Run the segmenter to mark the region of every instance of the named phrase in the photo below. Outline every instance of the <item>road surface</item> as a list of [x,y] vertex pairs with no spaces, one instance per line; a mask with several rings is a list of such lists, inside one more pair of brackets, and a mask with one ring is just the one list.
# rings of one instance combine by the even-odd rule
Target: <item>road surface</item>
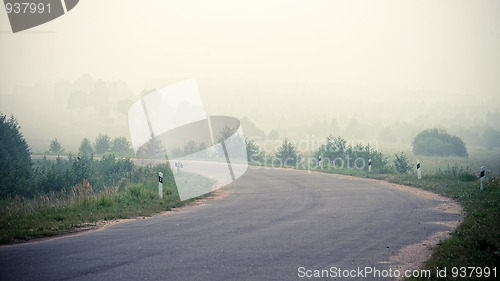
[[[379,270],[395,269],[397,264],[387,262],[407,245],[420,243],[437,232],[449,230],[444,222],[460,220],[459,215],[436,210],[442,201],[427,199],[382,183],[360,179],[351,179],[333,175],[276,169],[268,169],[251,167],[245,175],[226,188],[226,196],[199,206],[180,210],[166,215],[117,224],[101,230],[34,243],[10,246],[0,248],[0,280],[292,280],[300,280],[301,270],[329,270],[333,267],[344,269],[374,267]],[[387,280],[387,278],[349,278],[346,280]],[[308,280],[336,280],[327,277]]]

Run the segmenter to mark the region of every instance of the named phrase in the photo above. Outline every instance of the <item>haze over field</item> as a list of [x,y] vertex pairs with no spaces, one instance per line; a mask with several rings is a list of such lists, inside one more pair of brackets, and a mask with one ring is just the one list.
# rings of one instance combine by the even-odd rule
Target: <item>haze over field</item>
[[[5,10],[0,10],[0,112],[14,115],[22,126],[22,130],[34,152],[47,151],[50,140],[56,137],[68,151],[76,151],[84,136],[93,139],[100,133],[129,137],[126,111],[142,91],[162,87],[189,78],[196,78],[207,112],[212,115],[227,115],[247,118],[268,135],[275,128],[281,137],[303,138],[309,134],[321,138],[330,132],[352,138],[377,139],[388,142],[409,142],[418,130],[436,126],[449,129],[470,143],[478,134],[477,127],[500,129],[500,29],[500,3],[496,1],[307,1],[106,1],[89,0],[81,2],[67,14],[51,22],[23,32],[12,34]],[[251,135],[259,130],[248,128]]]

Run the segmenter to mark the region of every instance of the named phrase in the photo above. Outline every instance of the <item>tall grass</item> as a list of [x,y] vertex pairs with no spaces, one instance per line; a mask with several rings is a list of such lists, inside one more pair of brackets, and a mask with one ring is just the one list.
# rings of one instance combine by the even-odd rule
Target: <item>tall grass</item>
[[[99,220],[109,220],[151,215],[163,211],[183,206],[187,201],[180,201],[172,174],[167,171],[167,166],[158,166],[138,167],[131,180],[96,190],[86,179],[74,186],[69,190],[65,189],[58,192],[37,195],[32,198],[17,196],[0,201],[0,243],[4,244],[60,234],[77,230],[83,227],[94,227]],[[163,169],[164,175],[163,190],[164,198],[158,199],[158,189],[157,172]],[[210,179],[202,178],[207,184],[212,184]]]

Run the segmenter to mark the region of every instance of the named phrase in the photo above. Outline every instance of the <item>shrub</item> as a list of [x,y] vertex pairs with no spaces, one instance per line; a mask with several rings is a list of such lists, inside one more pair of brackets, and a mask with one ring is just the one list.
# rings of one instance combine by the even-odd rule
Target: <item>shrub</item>
[[463,157],[467,156],[467,151],[464,143],[459,137],[452,135],[448,134],[445,130],[435,128],[433,129],[428,129],[421,132],[414,138],[412,145],[413,149],[413,153],[416,155],[439,156],[458,156]]
[[278,149],[277,154],[276,152],[275,158],[280,160],[284,167],[297,164],[299,161],[299,157],[297,151],[296,146],[286,138],[285,138],[282,144]]
[[325,159],[329,159],[330,161],[334,161],[334,159],[339,158],[343,158],[345,153],[346,147],[346,140],[345,140],[339,136],[335,139],[331,134],[325,139],[326,143],[321,145],[315,153],[315,158],[318,159],[320,155],[322,155],[324,160]]
[[406,155],[402,151],[400,155],[395,154],[394,164],[395,170],[402,174],[407,172],[410,171],[411,168]]
[[142,186],[138,184],[134,184],[136,185],[132,185],[128,188],[128,192],[130,196],[130,197],[137,198],[141,196],[142,192]]

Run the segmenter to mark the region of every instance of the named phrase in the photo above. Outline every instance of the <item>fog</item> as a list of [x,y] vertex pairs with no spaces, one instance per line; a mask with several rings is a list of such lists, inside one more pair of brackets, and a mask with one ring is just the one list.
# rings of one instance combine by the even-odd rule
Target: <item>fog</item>
[[144,90],[158,89],[189,78],[195,78],[208,115],[232,115],[242,119],[248,136],[303,138],[307,137],[322,138],[330,133],[348,138],[408,143],[419,130],[431,127],[445,128],[463,137],[470,144],[478,133],[477,128],[494,128],[500,131],[500,51],[500,1],[204,1],[109,1],[83,0],[67,14],[48,23],[13,35],[5,10],[0,10],[0,112],[14,115],[20,123],[23,133],[34,152],[46,151],[52,138],[57,138],[66,150],[76,152],[83,137],[95,138],[99,133],[129,137],[127,115],[128,108]]

